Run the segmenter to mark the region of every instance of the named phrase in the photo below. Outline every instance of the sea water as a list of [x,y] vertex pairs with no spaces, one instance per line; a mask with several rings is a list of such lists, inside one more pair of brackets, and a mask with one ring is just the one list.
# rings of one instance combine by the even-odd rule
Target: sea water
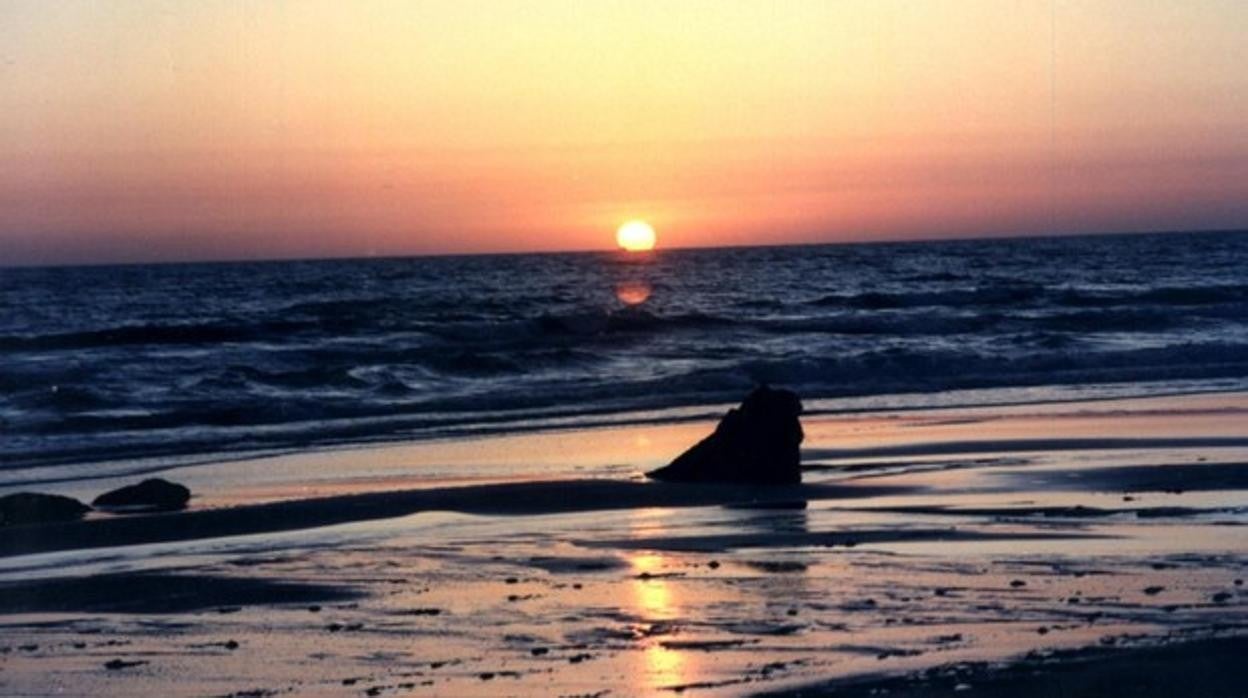
[[1040,400],[1060,397],[1243,388],[1248,386],[1248,233],[1178,234],[677,250],[638,255],[613,252],[94,267],[0,269],[0,469],[23,469],[112,458],[282,448],[585,424],[631,415],[657,419],[736,401],[758,382],[787,386],[826,411],[868,405],[899,407],[997,399]]

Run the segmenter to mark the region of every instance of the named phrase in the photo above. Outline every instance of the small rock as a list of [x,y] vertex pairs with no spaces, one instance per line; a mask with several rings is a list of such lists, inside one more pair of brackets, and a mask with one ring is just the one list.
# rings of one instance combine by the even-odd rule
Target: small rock
[[0,497],[0,527],[16,525],[23,525],[73,521],[80,519],[91,508],[72,498],[56,495],[26,492],[20,492]]
[[1019,579],[1015,579],[1008,584],[1013,588],[1020,588],[1026,586],[1026,582]]
[[190,490],[184,486],[157,478],[153,478],[100,495],[92,502],[97,508],[130,511],[172,511],[185,508],[190,496]]
[[133,661],[127,661],[120,659],[115,659],[108,662],[103,666],[108,670],[113,671],[147,664],[147,662],[139,660]]
[[549,653],[549,649],[544,647],[535,647],[530,650],[530,654],[533,656],[541,656],[545,655]]
[[1148,586],[1143,591],[1146,595],[1153,596],[1158,594],[1165,590],[1165,586]]
[[442,613],[442,609],[431,607],[427,607],[425,608],[415,608],[403,612],[404,615],[419,616],[436,616]]
[[1219,604],[1224,603],[1232,598],[1233,595],[1229,592],[1218,592],[1211,597],[1213,602]]
[[708,563],[708,567],[713,570],[718,568],[722,565],[716,560],[712,560]]

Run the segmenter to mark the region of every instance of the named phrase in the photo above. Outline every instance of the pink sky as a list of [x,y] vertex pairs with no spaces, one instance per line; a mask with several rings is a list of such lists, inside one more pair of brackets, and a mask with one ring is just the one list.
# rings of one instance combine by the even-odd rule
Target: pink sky
[[108,3],[12,0],[0,11],[0,263],[99,262],[611,248],[618,223],[638,217],[654,224],[665,247],[1111,231],[1236,228],[1248,226],[1248,6],[1225,0],[1161,3],[1126,0],[863,0],[763,3],[727,1],[361,2]]

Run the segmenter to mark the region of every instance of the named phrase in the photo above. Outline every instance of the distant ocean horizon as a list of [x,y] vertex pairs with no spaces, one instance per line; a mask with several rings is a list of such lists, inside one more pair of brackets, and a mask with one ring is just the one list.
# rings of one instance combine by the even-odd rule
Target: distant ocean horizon
[[642,256],[611,252],[543,253],[66,267],[12,267],[0,270],[0,416],[0,485],[37,480],[40,466],[124,458],[290,448],[590,424],[615,419],[676,419],[735,401],[758,382],[790,387],[819,410],[1043,400],[1085,396],[1244,389],[1248,376],[1248,233],[1199,232],[659,250]]
[[[396,252],[371,252],[336,255],[225,256],[202,258],[127,259],[95,261],[24,261],[15,263],[10,260],[0,259],[0,271],[26,269],[112,268],[139,266],[183,266],[237,264],[274,264],[304,262],[396,261],[403,260],[479,257],[512,257],[544,255],[616,254],[616,248],[577,248],[541,250],[505,249],[473,251],[463,250]],[[725,245],[673,246],[660,245],[656,249],[660,252],[687,252],[713,250],[737,250],[842,246],[855,246],[1045,240],[1181,235],[1248,235],[1248,229],[1234,228],[1202,228],[1187,230],[1118,230],[1062,233],[1042,232],[1012,232],[932,237],[922,236],[891,236],[883,238],[744,243]]]

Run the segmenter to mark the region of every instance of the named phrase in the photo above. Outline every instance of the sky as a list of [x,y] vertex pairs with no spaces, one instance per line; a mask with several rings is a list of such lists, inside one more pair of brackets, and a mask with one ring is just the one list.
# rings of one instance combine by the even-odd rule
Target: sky
[[76,263],[611,249],[617,225],[632,218],[650,221],[667,247],[1248,227],[1248,4],[1238,0],[704,0],[376,0],[158,1],[124,0],[5,0],[0,3],[0,264]]

